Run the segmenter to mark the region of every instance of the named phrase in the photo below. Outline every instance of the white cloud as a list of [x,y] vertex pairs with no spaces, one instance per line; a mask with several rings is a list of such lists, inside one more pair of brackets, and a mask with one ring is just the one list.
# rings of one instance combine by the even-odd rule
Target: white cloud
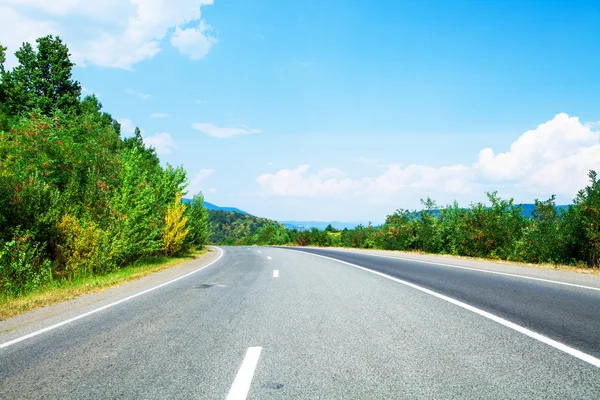
[[169,117],[169,114],[163,113],[154,113],[150,115],[152,119],[153,118],[165,118]]
[[259,129],[250,129],[244,126],[238,127],[218,127],[211,123],[195,123],[191,126],[195,129],[209,136],[220,138],[227,138],[240,135],[245,135],[259,133],[262,131]]
[[14,54],[24,42],[28,42],[35,46],[35,40],[40,37],[50,34],[62,34],[63,32],[59,24],[52,21],[42,20],[36,20],[23,16],[14,9],[3,5],[8,2],[0,0],[0,43],[7,48],[7,57],[5,67],[9,69],[15,66],[18,63]]
[[[211,169],[201,169],[190,181],[188,188],[188,194],[193,196],[194,195],[201,191],[201,188],[204,180],[214,174],[215,170]],[[216,193],[216,189],[212,188],[214,189],[209,189],[209,193]]]
[[404,167],[397,165],[391,166],[367,185],[362,193],[376,200],[383,201],[388,199],[398,193],[407,192],[422,197],[435,193],[439,195],[443,193],[456,195],[459,194],[470,193],[474,192],[473,172],[471,168],[461,165],[442,167],[434,167],[414,164]]
[[149,147],[153,147],[158,155],[171,153],[171,149],[176,149],[177,147],[174,143],[172,137],[169,133],[164,132],[162,133],[158,133],[153,136],[143,137],[144,144]]
[[525,188],[530,192],[547,194],[552,193],[574,195],[576,187],[582,188],[587,181],[587,170],[592,169],[598,169],[600,165],[599,149],[600,145],[600,132],[592,130],[590,126],[581,124],[577,117],[570,117],[566,114],[562,113],[555,116],[552,120],[540,125],[535,129],[526,132],[515,141],[507,152],[495,154],[493,150],[489,148],[484,149],[479,153],[479,157],[475,167],[485,180],[514,182],[517,186]]
[[205,34],[205,31],[209,28],[201,21],[197,28],[185,28],[183,29],[178,26],[173,34],[171,38],[171,44],[177,48],[182,53],[189,56],[192,59],[197,60],[205,57],[213,45],[218,42],[215,38]]
[[[592,130],[589,125],[582,125],[577,118],[559,113],[551,120],[523,134],[511,144],[509,152],[495,153],[490,147],[480,151],[477,161],[469,166],[462,164],[438,167],[422,165],[390,165],[378,176],[355,179],[343,177],[342,170],[328,168],[311,175],[307,164],[292,170],[284,169],[272,174],[262,174],[256,179],[264,195],[306,197],[356,195],[375,201],[386,201],[393,197],[418,199],[430,195],[445,202],[458,198],[473,200],[473,196],[480,197],[484,190],[493,190],[501,186],[505,196],[522,197],[529,201],[536,197],[541,198],[556,194],[568,200],[588,183],[587,172],[591,169],[600,170],[600,132]],[[360,157],[354,161],[365,163],[374,163],[382,161]]]
[[124,135],[133,135],[135,128],[135,127],[133,123],[130,119],[122,118],[124,119],[118,119],[118,121],[121,126],[121,134]]
[[342,172],[340,170],[331,168],[321,170],[314,174],[309,174],[309,165],[302,165],[293,170],[285,169],[279,171],[274,174],[263,174],[258,177],[257,181],[265,194],[284,196],[314,197],[321,196],[335,196],[353,192],[363,186],[363,182],[341,177]]
[[213,194],[214,194],[218,191],[217,190],[216,188],[209,188],[208,191],[208,193]]
[[[38,37],[51,33],[62,35],[72,52],[74,61],[79,65],[93,64],[100,66],[130,69],[138,62],[151,58],[160,52],[166,38],[183,53],[195,59],[202,58],[217,40],[203,33],[207,27],[201,17],[201,6],[213,4],[213,0],[179,0],[175,2],[167,0],[105,0],[101,2],[94,2],[86,0],[0,0],[0,35],[13,53],[23,41],[31,41]],[[198,28],[188,28],[188,24],[195,24]]]
[[148,94],[141,92],[139,92],[131,88],[129,88],[124,91],[127,93],[127,94],[138,97],[144,100],[146,100],[152,98],[152,96]]

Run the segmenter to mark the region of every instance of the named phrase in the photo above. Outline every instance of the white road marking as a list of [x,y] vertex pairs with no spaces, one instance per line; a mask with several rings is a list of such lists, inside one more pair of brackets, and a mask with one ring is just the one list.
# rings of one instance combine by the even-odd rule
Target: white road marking
[[447,296],[431,290],[377,271],[371,270],[361,266],[333,258],[312,253],[304,253],[319,257],[324,258],[354,267],[388,279],[415,289],[438,298],[465,309],[498,323],[534,339],[553,347],[570,355],[580,359],[596,367],[600,367],[600,359],[597,358],[561,343],[531,330],[509,321],[488,312]]
[[259,250],[257,250],[257,253],[263,253]]
[[247,397],[256,367],[259,359],[262,348],[260,347],[250,347],[247,351],[246,355],[233,383],[226,400],[245,400]]
[[460,266],[456,265],[423,260],[401,257],[381,255],[382,254],[373,254],[365,252],[359,252],[351,251],[348,253],[359,254],[363,254],[370,256],[392,259],[407,261],[413,261],[428,264],[449,267],[458,269],[469,270],[487,273],[514,277],[557,284],[593,290],[600,291],[600,288],[552,280],[541,278],[532,277],[524,275],[515,274],[468,267]]
[[267,259],[272,260],[272,257],[268,256],[267,255]]
[[273,273],[273,278],[277,278],[279,276],[279,272],[278,270],[274,270]]
[[179,277],[169,281],[143,291],[114,302],[63,321],[20,337],[1,344],[0,345],[0,349],[4,348],[31,338],[50,331],[78,320],[89,316],[135,298],[173,283],[198,272],[214,264],[221,259],[224,254],[223,249],[216,247],[220,252],[219,257],[206,265]]

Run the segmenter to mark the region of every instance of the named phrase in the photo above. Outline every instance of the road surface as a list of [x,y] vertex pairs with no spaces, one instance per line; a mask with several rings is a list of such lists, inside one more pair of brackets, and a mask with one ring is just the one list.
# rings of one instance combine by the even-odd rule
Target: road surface
[[222,247],[208,266],[202,261],[175,276],[129,292],[116,291],[113,299],[55,313],[50,319],[8,328],[12,320],[0,322],[0,399],[95,399],[116,398],[285,399],[514,398],[599,399],[600,395],[600,286],[598,278],[556,274],[551,280],[525,268],[520,277],[509,267],[498,266],[493,270],[473,268],[458,260],[439,262],[383,257],[378,253],[330,250],[259,247]]

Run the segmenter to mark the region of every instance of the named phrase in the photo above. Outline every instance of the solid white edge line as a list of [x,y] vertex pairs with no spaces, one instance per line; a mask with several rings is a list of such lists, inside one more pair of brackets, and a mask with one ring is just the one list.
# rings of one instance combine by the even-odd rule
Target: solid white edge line
[[187,277],[200,271],[214,264],[221,259],[225,252],[220,247],[215,247],[220,251],[220,255],[216,259],[205,265],[184,275],[169,281],[135,294],[109,304],[76,316],[55,324],[20,337],[1,344],[0,345],[0,349],[2,349],[15,344],[55,329],[91,315],[107,309],[140,296],[168,285]]
[[250,347],[247,351],[241,366],[237,374],[227,397],[226,400],[245,400],[247,397],[258,361],[261,353],[262,347]]
[[277,278],[279,276],[279,272],[278,270],[274,270],[273,273],[273,278]]
[[363,254],[369,256],[406,261],[411,261],[428,264],[449,267],[459,269],[475,271],[499,275],[509,276],[514,277],[557,284],[575,287],[592,290],[600,291],[600,288],[553,280],[541,278],[532,277],[524,275],[515,274],[496,271],[467,267],[444,263],[403,257],[389,256],[386,255],[363,252],[349,251],[348,252],[342,251],[338,251],[341,253]]
[[488,312],[447,296],[431,290],[377,271],[371,270],[361,266],[329,257],[307,252],[303,253],[327,259],[351,266],[380,276],[415,289],[453,304],[477,314],[539,341],[595,366],[600,368],[600,359],[585,353],[526,328],[504,319]]

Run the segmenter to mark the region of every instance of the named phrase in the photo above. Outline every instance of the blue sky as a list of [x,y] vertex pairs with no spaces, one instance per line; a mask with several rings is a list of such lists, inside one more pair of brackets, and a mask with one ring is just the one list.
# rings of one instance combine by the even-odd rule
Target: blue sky
[[100,5],[78,0],[0,0],[0,41],[14,51],[20,43],[48,33],[59,34],[69,46],[78,65],[74,74],[88,92],[96,92],[107,111],[123,122],[125,135],[136,125],[142,129],[146,142],[156,147],[162,161],[187,168],[191,192],[202,191],[208,201],[225,206],[235,206],[257,215],[277,219],[311,219],[380,222],[397,208],[418,208],[420,199],[430,195],[442,205],[456,199],[463,205],[485,199],[485,190],[496,190],[523,203],[555,194],[560,202],[569,202],[586,182],[586,170],[600,167],[600,4],[596,1],[309,1],[297,2],[257,0],[183,0],[170,4],[165,0],[107,0]]

